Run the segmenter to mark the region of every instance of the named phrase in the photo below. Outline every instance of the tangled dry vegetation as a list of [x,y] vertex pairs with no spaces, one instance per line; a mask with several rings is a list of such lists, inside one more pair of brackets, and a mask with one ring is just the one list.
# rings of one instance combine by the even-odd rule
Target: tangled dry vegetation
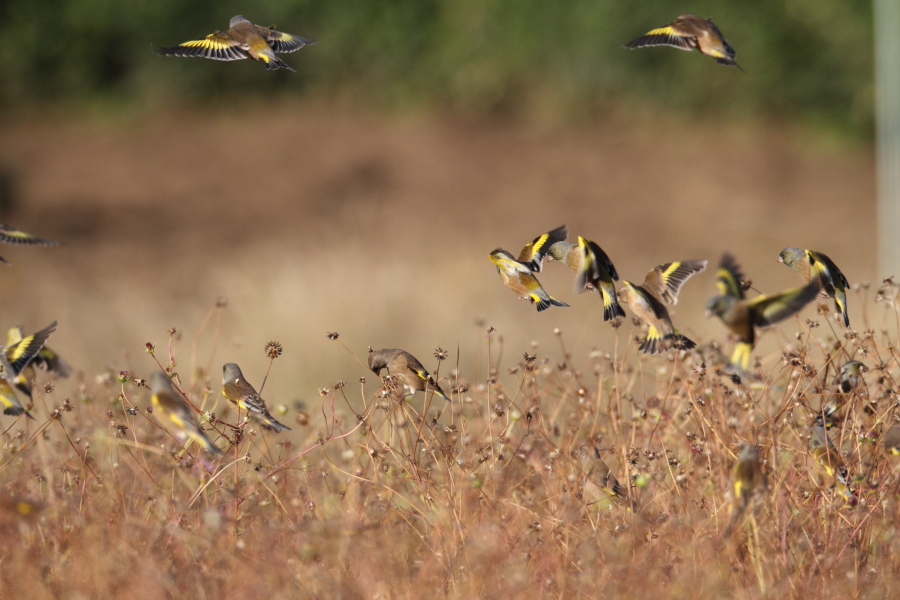
[[[881,436],[898,418],[898,288],[889,280],[877,292],[861,285],[850,299],[864,308],[860,333],[840,329],[824,303],[816,320],[795,318],[769,333],[785,340],[782,356],[761,357],[752,376],[739,383],[720,371],[725,359],[717,344],[701,344],[695,352],[639,359],[629,322],[608,332],[618,338],[614,355],[569,356],[560,332],[558,348],[507,349],[501,332],[486,327],[485,346],[473,350],[483,366],[471,373],[460,372],[458,353],[439,350],[424,363],[436,366],[453,403],[417,394],[410,402],[393,399],[391,385],[369,374],[321,390],[321,406],[289,407],[294,437],[272,435],[225,408],[216,378],[199,371],[178,377],[224,457],[213,461],[190,445],[186,450],[148,414],[149,394],[139,379],[170,360],[179,371],[178,346],[154,350],[143,374],[108,372],[63,392],[69,381],[44,385],[35,395],[37,426],[22,419],[10,424],[4,439],[0,597],[8,598],[285,598],[410,598],[787,597],[895,597],[900,591],[898,477],[892,457],[881,448]],[[727,538],[735,448],[741,440],[757,443],[768,479],[767,489]],[[840,419],[830,432],[852,477],[853,495],[842,494],[809,452],[808,427],[827,401],[838,404]],[[853,358],[869,367],[855,390],[841,395],[833,383],[838,367]]]

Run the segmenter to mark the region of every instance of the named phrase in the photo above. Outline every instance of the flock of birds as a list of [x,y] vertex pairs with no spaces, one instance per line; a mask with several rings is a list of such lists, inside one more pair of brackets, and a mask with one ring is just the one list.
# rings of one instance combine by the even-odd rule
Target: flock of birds
[[[626,316],[620,301],[628,305],[635,317],[647,326],[647,334],[638,349],[649,356],[670,349],[689,352],[696,344],[676,329],[665,305],[676,305],[681,288],[692,276],[707,269],[707,260],[689,260],[666,263],[650,269],[641,285],[624,280],[617,291],[618,272],[607,254],[595,242],[579,236],[576,243],[569,242],[567,228],[563,226],[536,237],[516,257],[500,247],[489,254],[506,286],[539,310],[569,306],[549,295],[536,278],[545,261],[562,261],[575,275],[575,293],[598,291],[603,304],[606,322]],[[793,269],[808,283],[803,286],[772,294],[747,298],[748,283],[733,257],[725,253],[716,272],[718,293],[706,305],[708,315],[716,314],[738,339],[728,367],[736,376],[746,371],[758,328],[772,325],[795,314],[819,295],[833,298],[842,323],[849,328],[846,293],[849,283],[832,260],[820,252],[785,247],[777,259]],[[231,18],[228,29],[170,47],[156,49],[160,55],[205,58],[224,61],[251,59],[263,62],[268,70],[295,70],[275,56],[315,44],[315,40],[256,25],[240,15]],[[57,327],[57,321],[28,336],[18,327],[9,330],[7,346],[0,353],[0,398],[5,414],[32,417],[18,399],[15,390],[31,397],[35,366],[65,377],[71,372],[67,364],[44,344]],[[736,52],[711,20],[683,14],[669,24],[650,31],[624,46],[629,49],[665,45],[689,51],[695,48],[724,65],[740,67],[735,60]],[[173,383],[173,374],[160,370],[153,373],[149,382],[154,413],[162,422],[174,426],[176,438],[193,441],[213,456],[223,452],[209,439],[198,422],[198,411]],[[419,360],[403,349],[369,350],[368,367],[378,375],[387,370],[389,387],[401,399],[421,391],[452,400]],[[223,365],[222,394],[228,401],[276,433],[291,429],[271,416],[266,404],[235,363]],[[741,443],[733,474],[735,502],[729,529],[766,484],[756,445]],[[826,430],[833,424],[838,403],[827,404],[810,428],[810,451],[849,496],[852,492],[848,472]],[[582,461],[591,464],[585,490],[592,486],[614,497],[625,498],[629,489],[618,482],[603,461],[599,449],[585,446],[581,451]],[[0,242],[49,246],[55,243],[0,224]],[[855,389],[865,366],[858,361],[850,361],[840,370],[840,388],[845,395]],[[900,426],[889,428],[882,442],[891,453],[900,454]]]
[[[676,305],[681,288],[692,276],[706,270],[707,260],[675,261],[656,266],[647,273],[641,286],[625,280],[617,292],[614,283],[620,278],[609,256],[594,242],[578,235],[578,244],[567,241],[567,227],[564,225],[537,237],[524,247],[517,258],[502,248],[495,249],[489,256],[506,286],[542,311],[552,306],[570,306],[548,295],[535,276],[542,271],[544,260],[564,262],[575,274],[575,294],[597,290],[604,305],[604,321],[626,316],[618,300],[626,302],[638,320],[647,326],[647,334],[638,349],[645,354],[658,354],[667,349],[690,350],[697,344],[676,330],[665,304]],[[756,339],[756,329],[773,325],[795,314],[820,295],[833,298],[844,325],[849,327],[846,296],[847,280],[832,260],[821,252],[790,247],[781,251],[777,260],[793,268],[807,282],[805,286],[748,299],[744,294],[749,287],[739,266],[730,254],[722,256],[717,275],[718,294],[706,304],[707,316],[717,315],[739,340],[730,361],[729,370],[739,375],[746,371]]]

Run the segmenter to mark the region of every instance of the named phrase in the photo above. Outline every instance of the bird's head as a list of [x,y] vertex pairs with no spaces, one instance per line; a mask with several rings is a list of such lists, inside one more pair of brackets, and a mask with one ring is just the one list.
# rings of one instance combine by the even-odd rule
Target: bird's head
[[159,370],[152,373],[150,377],[150,389],[155,394],[166,391],[171,390],[171,381],[168,375],[163,371]]
[[714,315],[721,317],[731,307],[735,300],[733,297],[726,295],[720,295],[709,300],[706,305],[706,317],[708,318]]
[[241,370],[237,364],[233,363],[226,363],[223,367],[223,383],[237,379],[243,377]]
[[375,374],[380,376],[380,371],[388,366],[382,351],[374,351],[370,349],[368,357],[368,366]]
[[782,250],[779,254],[778,261],[788,266],[791,266],[803,258],[805,252],[799,248],[787,247]]

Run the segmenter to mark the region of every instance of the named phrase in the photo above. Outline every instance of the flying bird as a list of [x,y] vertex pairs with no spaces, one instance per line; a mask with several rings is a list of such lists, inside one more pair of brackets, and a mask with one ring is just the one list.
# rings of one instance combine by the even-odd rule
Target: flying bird
[[293,35],[275,30],[274,26],[266,27],[255,25],[240,14],[232,18],[229,24],[229,29],[223,32],[217,31],[201,39],[188,41],[173,47],[157,48],[159,54],[169,56],[200,57],[224,61],[242,60],[248,58],[264,62],[268,71],[284,68],[296,73],[294,69],[276,57],[275,53],[290,53],[317,42],[312,39]]
[[847,309],[846,291],[850,286],[846,278],[832,260],[827,256],[819,252],[791,247],[787,247],[781,251],[777,260],[790,267],[808,282],[813,278],[817,278],[821,281],[822,291],[829,297],[834,298],[835,306],[842,319],[845,326],[849,328],[849,320]]
[[[543,259],[551,250],[567,243],[567,226],[564,225],[539,236],[533,240],[523,248],[517,260],[528,267],[532,272],[537,273],[541,272],[543,265]],[[550,257],[555,259],[562,260],[558,251],[556,255]]]
[[[34,366],[64,378],[68,377],[71,373],[71,366],[50,348],[43,346],[29,364],[24,367],[14,380],[15,387],[30,397],[32,396],[32,382],[35,378]],[[24,339],[24,333],[22,327],[9,328],[7,338],[7,348],[13,348]]]
[[675,261],[660,265],[648,272],[642,285],[636,285],[624,280],[620,293],[624,301],[628,303],[633,313],[649,327],[646,338],[638,349],[645,354],[660,354],[667,343],[678,350],[688,350],[697,346],[694,342],[678,332],[674,327],[667,309],[663,303],[676,304],[678,295],[682,286],[689,278],[705,269],[708,263],[704,260]]
[[618,302],[614,284],[619,277],[613,264],[604,251],[594,242],[578,235],[578,243],[574,244],[563,239],[552,244],[547,253],[548,260],[556,260],[568,266],[575,274],[574,293],[579,294],[589,291],[597,291],[604,305],[604,321],[624,316],[624,312]]
[[549,296],[543,288],[529,267],[516,259],[508,252],[499,248],[490,253],[489,258],[496,266],[504,285],[519,295],[520,299],[526,299],[536,305],[538,313],[552,306],[569,307],[569,305]]
[[[15,245],[28,245],[45,246],[58,245],[59,242],[42,238],[29,233],[24,232],[8,225],[0,223],[0,242]],[[8,265],[11,263],[2,257],[0,257],[0,262]]]
[[736,52],[710,18],[705,19],[683,13],[672,22],[660,28],[654,29],[640,37],[624,45],[625,49],[634,49],[653,46],[669,46],[688,51],[698,48],[701,53],[713,57],[720,65],[734,66],[743,71],[735,60]]
[[717,315],[739,340],[730,360],[729,369],[736,373],[742,373],[747,370],[751,352],[755,345],[757,327],[765,327],[773,325],[797,313],[817,296],[820,290],[819,280],[813,280],[804,287],[789,289],[776,294],[759,296],[749,300],[745,299],[742,281],[744,277],[734,258],[726,253],[722,258],[717,274],[717,284],[719,294],[708,301],[706,308],[707,316]]

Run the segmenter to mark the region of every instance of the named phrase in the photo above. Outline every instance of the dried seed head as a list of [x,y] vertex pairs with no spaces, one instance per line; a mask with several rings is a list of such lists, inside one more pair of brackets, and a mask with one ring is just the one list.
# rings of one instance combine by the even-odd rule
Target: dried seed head
[[439,347],[434,351],[434,356],[437,360],[441,361],[445,360],[448,356],[448,352],[444,350],[440,347]]
[[338,332],[327,332],[327,335],[328,339],[332,340],[336,340],[340,337]]
[[524,361],[528,364],[530,364],[535,362],[537,357],[536,354],[530,356],[527,352],[523,354]]
[[273,360],[278,357],[282,354],[283,349],[280,343],[276,341],[271,341],[265,345],[265,352],[266,356]]
[[228,305],[228,301],[227,297],[221,296],[216,300],[216,307],[220,308],[224,308]]

